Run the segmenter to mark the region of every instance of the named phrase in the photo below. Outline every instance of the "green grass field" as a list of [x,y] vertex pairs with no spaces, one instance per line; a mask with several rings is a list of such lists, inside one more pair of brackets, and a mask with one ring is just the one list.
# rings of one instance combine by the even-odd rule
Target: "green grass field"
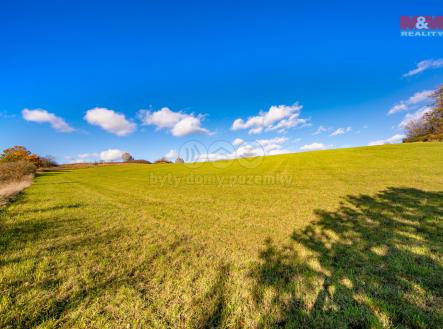
[[259,328],[441,328],[443,324],[443,143],[423,143],[324,151],[266,157],[256,168],[247,168],[237,161],[205,164],[198,168],[189,168],[185,165],[147,165],[137,164],[57,171],[39,174],[32,185],[14,202],[0,209],[0,328]]

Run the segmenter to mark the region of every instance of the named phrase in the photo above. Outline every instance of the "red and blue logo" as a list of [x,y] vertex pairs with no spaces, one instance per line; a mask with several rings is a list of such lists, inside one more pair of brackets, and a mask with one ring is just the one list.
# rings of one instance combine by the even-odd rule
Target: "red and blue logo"
[[400,16],[400,32],[401,36],[412,37],[443,37],[443,16]]

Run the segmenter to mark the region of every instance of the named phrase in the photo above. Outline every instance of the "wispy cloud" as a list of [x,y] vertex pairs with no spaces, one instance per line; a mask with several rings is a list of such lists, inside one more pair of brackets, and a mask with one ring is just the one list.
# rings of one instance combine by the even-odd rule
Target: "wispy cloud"
[[87,111],[84,118],[89,124],[99,126],[104,130],[110,133],[114,134],[118,136],[125,136],[135,131],[136,127],[134,123],[127,120],[124,114],[118,113],[110,109],[104,108],[94,108]]
[[80,159],[94,159],[98,157],[100,155],[97,153],[81,153],[83,154],[79,154],[78,157]]
[[139,116],[144,125],[154,125],[158,129],[167,129],[173,136],[180,137],[192,134],[212,134],[209,130],[201,127],[204,116],[202,115],[187,114],[182,112],[175,112],[164,106],[161,110],[152,112],[145,110],[139,110]]
[[318,135],[322,133],[327,131],[328,129],[321,125],[318,128],[312,135]]
[[422,90],[424,91],[417,92],[413,95],[407,99],[399,102],[389,109],[388,114],[389,115],[404,111],[407,111],[414,107],[414,105],[418,105],[426,101],[430,101],[430,97],[434,92],[434,90]]
[[64,119],[55,115],[55,114],[49,112],[43,109],[24,109],[22,112],[22,116],[24,120],[32,122],[41,123],[49,123],[53,129],[59,132],[67,133],[75,131],[75,129],[68,125]]
[[393,136],[386,139],[381,140],[377,140],[369,143],[368,146],[372,146],[388,144],[392,144],[401,143],[402,141],[406,136],[407,135],[401,134],[397,134]]
[[352,129],[352,127],[347,127],[345,128],[339,128],[335,130],[335,131],[330,134],[330,136],[336,136],[343,135],[351,131]]
[[404,74],[403,73],[403,77],[407,77],[414,76],[427,70],[431,69],[435,69],[443,67],[443,59],[428,59],[430,60],[425,60],[418,63],[416,67],[416,68],[413,69]]
[[276,131],[280,133],[284,132],[290,128],[307,124],[308,120],[300,117],[302,106],[296,103],[290,106],[286,105],[271,106],[268,111],[262,111],[256,116],[252,116],[245,120],[241,118],[236,119],[233,123],[231,129],[234,130],[249,129],[249,134],[258,134],[263,132]]

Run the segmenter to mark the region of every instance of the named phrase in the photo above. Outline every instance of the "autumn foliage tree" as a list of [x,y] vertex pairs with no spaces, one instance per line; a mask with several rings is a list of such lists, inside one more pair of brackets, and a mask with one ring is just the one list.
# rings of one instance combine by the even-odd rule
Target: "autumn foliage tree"
[[56,165],[55,160],[50,157],[42,157],[38,155],[31,152],[23,146],[13,146],[13,147],[5,149],[0,156],[0,162],[11,162],[26,161],[34,165],[35,167],[52,166]]
[[8,148],[4,150],[0,157],[1,162],[13,162],[21,160],[27,160],[31,154],[31,152],[24,147],[22,146],[13,146],[15,147]]

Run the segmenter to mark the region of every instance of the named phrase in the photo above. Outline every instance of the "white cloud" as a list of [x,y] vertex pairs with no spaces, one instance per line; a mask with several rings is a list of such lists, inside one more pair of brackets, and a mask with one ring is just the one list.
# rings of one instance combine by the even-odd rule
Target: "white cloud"
[[244,140],[240,138],[237,138],[231,143],[235,146],[237,146],[245,142],[244,141]]
[[99,158],[99,154],[97,153],[80,153],[82,154],[78,154],[76,157],[68,156],[64,157],[68,160],[69,160],[69,163],[84,163],[97,161]]
[[64,133],[72,132],[75,130],[67,124],[63,118],[59,117],[54,114],[47,111],[43,109],[33,109],[35,110],[27,109],[22,110],[22,116],[24,120],[33,122],[42,123],[48,123],[56,130],[60,132],[66,132]]
[[400,101],[399,103],[395,105],[388,111],[388,115],[390,115],[403,111],[407,111],[411,109],[411,106],[419,104],[430,99],[430,97],[434,92],[434,90],[423,90],[425,91],[417,92],[412,96],[405,100]]
[[181,120],[172,128],[171,132],[173,136],[180,137],[192,134],[199,133],[209,134],[209,131],[207,129],[200,127],[201,123],[201,119],[196,117],[189,116]]
[[302,106],[296,103],[290,106],[285,105],[271,106],[267,112],[265,111],[260,112],[258,116],[249,117],[246,121],[240,118],[236,119],[233,123],[231,129],[234,130],[249,129],[249,134],[259,134],[259,133],[272,131],[283,132],[290,128],[302,125],[306,125],[308,120],[299,117],[301,112]]
[[339,128],[330,134],[330,136],[336,136],[343,135],[351,131],[352,129],[351,127],[347,127],[345,128]]
[[111,149],[104,151],[100,152],[100,160],[107,162],[120,161],[122,161],[122,156],[124,152],[118,149]]
[[284,137],[275,137],[277,138],[267,139],[263,139],[255,140],[259,143],[264,146],[276,144],[282,144],[288,141],[288,138]]
[[407,113],[403,120],[400,122],[399,127],[404,129],[411,121],[415,121],[420,119],[427,113],[431,111],[432,111],[432,107],[425,106],[425,107],[420,108],[420,109],[413,113]]
[[388,144],[392,144],[401,143],[402,141],[406,136],[403,134],[397,134],[389,138],[383,140],[379,140],[375,141],[369,143],[368,146],[372,146]]
[[255,143],[250,143],[242,145],[237,149],[235,156],[235,157],[240,158],[245,158],[249,157],[262,156],[266,155],[264,148],[260,145],[258,145]]
[[67,156],[66,159],[71,163],[78,163],[91,162],[99,160],[107,162],[120,161],[122,161],[122,156],[125,151],[122,151],[118,149],[109,149],[98,153],[83,153],[79,154],[75,157]]
[[425,60],[418,63],[415,69],[411,70],[404,74],[403,73],[403,77],[408,77],[416,75],[429,69],[435,69],[443,67],[443,59],[438,59],[434,60],[430,59],[431,60]]
[[328,129],[321,125],[318,128],[312,135],[318,135],[322,133],[327,131]]
[[256,140],[252,142],[247,142],[243,144],[238,148],[236,153],[237,157],[247,157],[258,156],[271,155],[291,153],[294,152],[283,147],[283,146],[288,140],[288,138],[282,137],[277,137],[270,139],[262,139]]
[[176,152],[177,151],[172,149],[166,153],[164,157],[169,160],[174,160],[178,157],[178,153]]
[[332,146],[333,145],[328,145],[330,146],[321,143],[315,142],[311,144],[307,144],[301,147],[300,146],[300,150],[304,151],[308,151],[319,150],[325,149]]
[[201,124],[204,117],[201,115],[188,114],[181,112],[175,112],[164,106],[161,110],[152,112],[145,110],[140,110],[139,115],[144,125],[153,125],[157,127],[157,129],[168,129],[173,136],[180,137],[195,133],[212,134],[209,130],[201,127]]
[[271,155],[280,154],[291,153],[292,151],[283,148],[282,144],[287,143],[288,139],[284,137],[276,137],[278,138],[268,139],[264,139],[256,140],[256,141],[263,149],[265,155]]
[[136,129],[136,125],[125,118],[125,115],[106,108],[94,108],[87,111],[84,118],[89,124],[98,126],[106,131],[119,136],[125,136],[131,133]]

